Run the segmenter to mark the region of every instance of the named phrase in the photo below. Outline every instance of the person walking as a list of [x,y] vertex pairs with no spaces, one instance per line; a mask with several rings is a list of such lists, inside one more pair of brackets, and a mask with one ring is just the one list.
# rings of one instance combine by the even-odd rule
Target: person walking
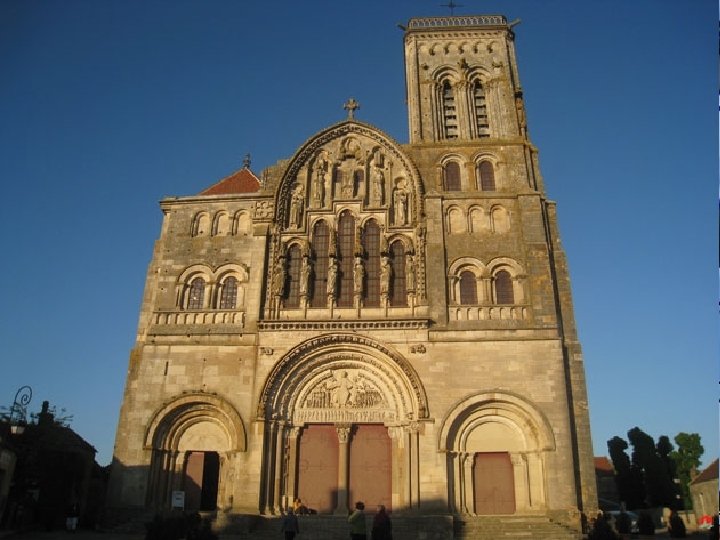
[[364,510],[364,504],[361,500],[355,503],[355,509],[348,518],[348,521],[350,525],[350,534],[351,540],[367,540],[365,517]]
[[371,534],[372,540],[392,540],[392,524],[384,505],[378,505],[378,509],[376,515],[374,516]]
[[281,530],[284,534],[284,540],[293,540],[299,532],[299,525],[298,520],[292,508],[288,508],[286,513],[282,520],[282,526]]

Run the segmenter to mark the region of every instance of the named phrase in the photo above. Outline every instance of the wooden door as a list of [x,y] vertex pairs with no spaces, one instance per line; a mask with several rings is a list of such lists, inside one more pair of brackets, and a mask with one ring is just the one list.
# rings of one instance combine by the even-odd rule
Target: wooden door
[[339,443],[336,428],[331,425],[308,425],[302,432],[299,443],[298,470],[298,484],[297,495],[309,509],[315,510],[319,513],[333,513],[337,504],[338,456]]
[[474,492],[475,513],[480,515],[499,514],[514,514],[515,508],[514,475],[509,453],[505,452],[493,452],[489,453],[475,453],[473,472]]
[[348,503],[352,509],[356,501],[363,501],[369,511],[374,511],[376,505],[383,504],[390,512],[392,500],[392,452],[391,441],[387,429],[384,425],[367,424],[355,425],[350,445],[349,498]]

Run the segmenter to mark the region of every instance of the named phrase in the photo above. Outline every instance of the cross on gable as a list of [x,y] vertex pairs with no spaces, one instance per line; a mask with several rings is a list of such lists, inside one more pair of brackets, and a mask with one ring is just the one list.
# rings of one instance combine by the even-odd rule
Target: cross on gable
[[344,109],[348,111],[348,119],[350,120],[354,119],[354,112],[355,110],[360,108],[360,104],[353,98],[350,98],[344,105]]

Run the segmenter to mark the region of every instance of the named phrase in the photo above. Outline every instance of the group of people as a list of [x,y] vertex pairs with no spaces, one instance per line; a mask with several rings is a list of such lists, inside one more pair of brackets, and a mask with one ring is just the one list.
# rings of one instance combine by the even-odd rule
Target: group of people
[[[299,523],[297,517],[298,514],[308,513],[307,509],[300,499],[296,499],[293,504],[293,507],[289,508],[282,521],[282,530],[285,540],[293,540],[299,532]],[[378,505],[377,512],[374,517],[371,532],[371,540],[392,540],[392,523],[384,505]],[[365,506],[362,501],[355,502],[355,509],[350,514],[348,518],[351,540],[367,540],[367,532],[365,514],[364,512]]]

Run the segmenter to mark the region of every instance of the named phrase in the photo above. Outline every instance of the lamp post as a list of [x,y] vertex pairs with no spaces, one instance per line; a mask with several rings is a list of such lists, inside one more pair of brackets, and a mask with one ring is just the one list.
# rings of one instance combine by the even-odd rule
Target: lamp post
[[10,409],[9,416],[10,429],[12,434],[20,435],[24,432],[27,421],[26,420],[27,405],[30,403],[32,396],[32,390],[30,386],[26,385],[19,388],[16,393],[13,403]]

